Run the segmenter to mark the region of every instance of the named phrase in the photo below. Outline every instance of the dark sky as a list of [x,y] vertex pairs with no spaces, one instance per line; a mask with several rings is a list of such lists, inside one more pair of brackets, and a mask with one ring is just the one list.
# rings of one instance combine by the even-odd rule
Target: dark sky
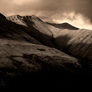
[[17,15],[15,14],[24,15],[35,15],[41,18],[46,21],[55,22],[61,23],[64,22],[68,22],[74,25],[75,26],[77,26],[83,28],[88,28],[92,29],[91,25],[92,21],[92,0],[0,0],[0,12],[6,16]]

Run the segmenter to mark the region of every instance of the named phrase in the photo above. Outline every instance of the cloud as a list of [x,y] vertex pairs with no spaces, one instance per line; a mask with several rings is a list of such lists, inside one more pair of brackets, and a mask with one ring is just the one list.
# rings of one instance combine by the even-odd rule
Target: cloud
[[[13,3],[20,5],[25,4],[23,3],[34,2],[33,0],[13,0]],[[37,1],[38,0],[36,0],[36,1]]]
[[89,12],[91,15],[92,10],[91,9],[91,0],[0,0],[0,11],[4,13],[6,15],[10,13],[10,14],[12,13],[17,14],[15,13],[24,14],[29,14],[33,12],[34,13],[41,13],[42,16],[42,14],[45,15],[50,15],[50,16],[56,13],[68,11],[74,11],[78,13],[81,13],[85,16],[89,16]]
[[37,3],[41,0],[12,0],[13,2],[14,3],[18,5],[22,5],[28,3],[26,4],[30,3],[34,4],[36,2]]
[[53,22],[58,23],[62,23],[67,22],[79,28],[81,28],[92,29],[92,22],[91,24],[90,19],[87,18],[82,15],[83,14],[77,13],[77,14],[74,12],[66,12],[62,14],[57,14],[52,16],[53,18],[52,17],[53,21]]
[[[61,18],[64,17],[68,20],[68,21],[69,23],[69,19],[67,19],[66,15],[64,14],[69,14],[69,16],[72,14],[74,13],[72,13],[73,11],[76,15],[73,16],[73,14],[72,16],[72,17],[76,16],[77,17],[74,19],[78,18],[77,16],[81,16],[79,18],[81,18],[80,21],[84,20],[86,24],[86,21],[88,21],[92,22],[92,8],[91,10],[92,5],[90,4],[92,4],[92,0],[0,0],[0,12],[4,14],[5,16],[16,15],[16,14],[23,15],[35,15],[39,17],[40,17],[46,21],[46,20],[48,21],[52,21],[53,23],[53,19],[56,20],[56,18],[59,14],[59,18],[58,17],[57,21],[60,20],[60,16]],[[71,20],[74,18],[69,17]],[[72,22],[74,22],[73,20]]]
[[41,12],[42,14],[42,11],[44,15],[44,13],[47,14],[48,13],[50,15],[49,13],[51,12],[55,12],[54,13],[58,11],[59,10],[63,11],[63,10],[67,9],[65,7],[67,3],[65,2],[68,0],[48,0],[50,1],[46,0],[0,0],[0,10],[5,13],[6,16],[8,12],[8,15],[10,12],[10,15],[13,11],[15,13],[13,14],[18,13],[20,14],[24,12],[26,14],[30,14],[29,11],[31,12],[32,11]]

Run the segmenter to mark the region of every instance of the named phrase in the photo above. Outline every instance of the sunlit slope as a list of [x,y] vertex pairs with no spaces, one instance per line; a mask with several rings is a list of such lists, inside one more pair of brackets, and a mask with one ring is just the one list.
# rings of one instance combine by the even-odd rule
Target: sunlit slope
[[92,52],[91,54],[92,50],[92,30],[84,29],[79,29],[74,27],[70,25],[68,25],[68,23],[59,24],[55,24],[47,23],[48,28],[50,29],[53,35],[54,40],[54,44],[55,44],[57,48],[69,54],[78,58],[83,59],[88,61],[92,61]]
[[51,35],[50,31],[49,30],[46,26],[45,24],[47,24],[34,15],[30,16],[25,16],[15,15],[13,16],[7,17],[7,19],[12,21],[18,24],[23,25],[29,27],[31,27],[33,25],[36,29],[45,34],[50,35]]
[[92,60],[92,52],[91,54],[92,50],[92,31],[90,30],[83,29],[77,30],[72,30],[64,29],[59,32],[54,36],[55,42],[55,43],[59,48],[60,49],[67,52],[68,53],[79,58],[85,59]]
[[37,17],[33,15],[31,16],[24,16],[14,15],[16,16],[11,16],[7,18],[9,20],[16,23],[26,27],[27,31],[28,29],[27,33],[28,33],[33,37],[42,43],[48,46],[55,47],[53,43],[51,42],[52,38],[52,34],[48,27],[47,28],[46,23],[41,20]]

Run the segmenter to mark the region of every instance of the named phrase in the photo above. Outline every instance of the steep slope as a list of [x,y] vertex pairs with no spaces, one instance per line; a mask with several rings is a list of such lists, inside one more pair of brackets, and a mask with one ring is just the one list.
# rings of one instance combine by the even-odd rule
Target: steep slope
[[33,24],[34,28],[41,32],[41,33],[45,34],[49,36],[51,36],[51,34],[49,30],[46,26],[44,22],[34,15],[30,16],[25,16],[16,15],[8,17],[7,18],[7,19],[16,23],[22,25],[29,27],[32,27]]
[[[57,48],[69,54],[71,54],[71,55],[76,57],[87,61],[92,62],[92,56],[91,51],[92,53],[92,49],[91,46],[92,48],[92,43],[91,39],[92,41],[92,35],[91,37],[92,33],[92,30],[83,29],[79,29],[68,24],[69,23],[65,23],[58,25],[60,24],[54,24],[48,23],[47,25],[50,31],[52,32],[55,44]],[[48,25],[49,24],[51,25]]]
[[60,24],[55,24],[47,23],[48,28],[50,29],[53,35],[54,40],[54,44],[55,44],[57,48],[75,57],[85,60],[85,62],[89,62],[92,63],[92,56],[91,51],[92,53],[92,47],[91,49],[92,45],[92,30],[84,29],[79,29],[67,24],[68,23],[64,23],[59,25]]
[[37,17],[33,15],[31,16],[24,16],[14,15],[16,16],[11,16],[7,18],[9,20],[16,23],[21,25],[26,26],[27,30],[28,35],[29,34],[36,39],[42,43],[46,45],[51,47],[55,47],[55,45],[51,42],[52,40],[52,34],[46,25],[46,23],[41,20]]
[[57,28],[54,26],[47,24],[48,27],[51,31],[53,33],[54,43],[58,49],[59,49],[71,55],[84,60],[88,62],[91,62],[92,64],[92,56],[91,51],[92,53],[92,47],[91,49],[92,45],[92,30],[82,29],[73,30],[72,28],[72,30],[68,29],[66,29],[67,27],[65,29],[63,28]]
[[42,44],[40,42],[36,40],[27,33],[25,27],[21,26],[17,24],[7,20],[3,15],[1,16],[0,14],[0,39],[6,39],[11,40],[24,41],[33,43],[38,44]]

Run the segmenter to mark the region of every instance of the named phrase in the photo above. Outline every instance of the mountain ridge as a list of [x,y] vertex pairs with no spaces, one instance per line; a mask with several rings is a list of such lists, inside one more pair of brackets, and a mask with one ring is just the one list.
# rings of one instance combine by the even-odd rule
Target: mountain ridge
[[[45,22],[39,19],[38,17],[34,16],[33,15],[33,19],[31,16],[26,16],[26,20],[25,17],[21,17],[23,18],[23,22],[30,28],[35,28],[37,31],[35,31],[35,34],[37,34],[38,34],[37,32],[38,30],[39,34],[38,37],[36,35],[34,36],[34,33],[33,36],[34,37],[43,43],[44,44],[48,46],[51,46],[55,48],[58,48],[59,50],[67,52],[67,53],[72,55],[78,58],[83,59],[88,59],[90,61],[91,59],[92,61],[90,52],[91,48],[91,38],[92,30],[82,29],[77,28],[73,26],[68,23],[66,23],[58,24]],[[41,33],[43,34],[41,35],[44,40],[40,39],[42,38],[39,39]],[[89,47],[88,51],[84,50]],[[82,48],[83,45],[84,51]],[[32,29],[30,32],[32,33]],[[12,19],[11,20],[12,22]],[[42,36],[43,35],[45,36]]]
[[46,22],[49,24],[54,26],[58,28],[63,28],[73,30],[78,30],[79,28],[73,26],[66,22],[64,23],[58,24],[54,23],[50,23]]

